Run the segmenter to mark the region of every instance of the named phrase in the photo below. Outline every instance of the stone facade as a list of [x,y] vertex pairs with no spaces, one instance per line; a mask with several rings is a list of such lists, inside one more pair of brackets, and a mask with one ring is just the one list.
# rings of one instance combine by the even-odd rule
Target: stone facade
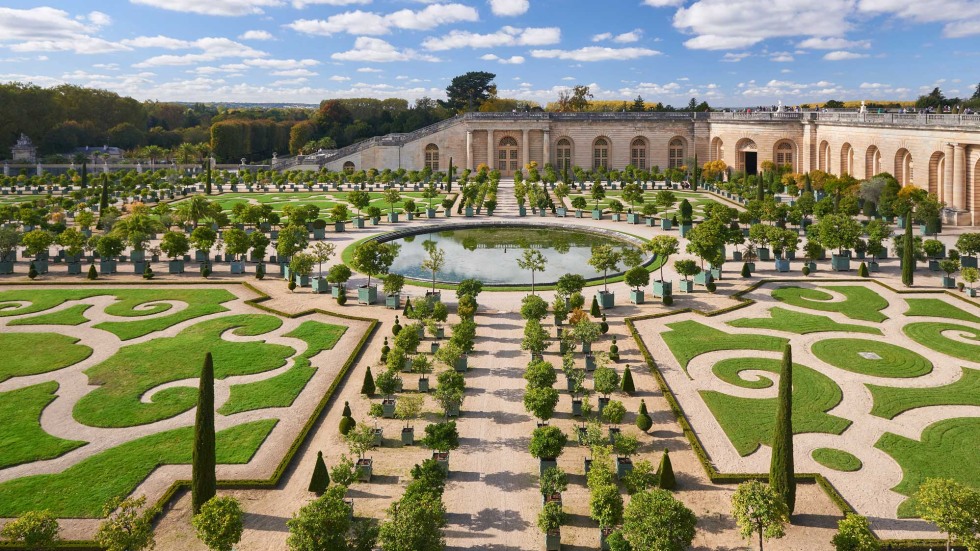
[[11,149],[11,157],[14,163],[35,163],[37,159],[37,150],[30,139],[25,134],[21,134],[16,143]]
[[734,169],[756,172],[764,161],[791,164],[795,172],[818,170],[865,179],[883,171],[892,173],[904,184],[912,184],[936,193],[947,206],[946,223],[980,226],[980,115],[926,115],[810,112],[802,113],[470,113],[409,134],[387,136],[339,150],[323,160],[329,170],[372,168],[421,169],[428,163],[436,170],[446,171],[451,157],[455,166],[474,169],[483,163],[500,170],[506,178],[531,161],[563,168],[576,166],[591,169],[601,164],[615,170],[631,164],[643,168],[681,166],[697,154],[700,162],[721,159]]

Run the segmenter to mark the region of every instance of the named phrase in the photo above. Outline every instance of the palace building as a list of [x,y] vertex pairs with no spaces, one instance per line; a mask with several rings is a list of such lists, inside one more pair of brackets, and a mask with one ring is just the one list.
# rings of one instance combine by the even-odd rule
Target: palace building
[[794,172],[817,170],[864,179],[881,172],[893,173],[902,185],[913,184],[936,194],[946,204],[945,223],[952,225],[980,226],[980,115],[949,115],[853,112],[721,112],[701,113],[663,112],[539,113],[467,113],[410,133],[376,137],[323,155],[285,160],[275,168],[316,168],[324,165],[331,170],[386,169],[447,170],[452,157],[454,166],[474,169],[482,163],[500,170],[505,178],[531,161],[555,166],[559,170],[571,167],[621,169],[630,164],[638,168],[679,167],[697,154],[700,163],[720,159],[735,170],[756,173],[764,161],[791,165]]

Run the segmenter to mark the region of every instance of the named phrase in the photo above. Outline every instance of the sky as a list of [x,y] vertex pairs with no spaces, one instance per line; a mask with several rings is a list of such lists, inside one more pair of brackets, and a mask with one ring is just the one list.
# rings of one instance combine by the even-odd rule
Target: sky
[[735,107],[840,100],[913,99],[939,85],[947,96],[971,96],[980,78],[980,0],[533,0],[50,0],[39,2],[6,0],[0,8],[0,82],[16,81],[48,86],[69,83],[106,89],[142,100],[224,102],[318,103],[325,98],[358,97],[442,98],[452,77],[471,71],[495,72],[499,96],[547,103],[575,84],[589,85],[596,99],[643,99],[682,106],[693,96],[714,106]]

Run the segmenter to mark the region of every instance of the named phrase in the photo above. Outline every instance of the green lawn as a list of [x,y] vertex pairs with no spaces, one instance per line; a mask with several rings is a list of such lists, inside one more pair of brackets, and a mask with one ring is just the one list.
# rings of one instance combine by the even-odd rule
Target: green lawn
[[861,469],[863,465],[859,458],[848,452],[841,450],[830,448],[818,448],[812,451],[812,457],[816,462],[825,467],[842,472],[854,472]]
[[816,315],[775,307],[769,310],[771,318],[740,318],[727,323],[732,326],[742,328],[751,328],[775,330],[801,334],[838,331],[843,332],[854,332],[881,335],[881,331],[876,328],[852,324],[842,324],[835,321],[826,316]]
[[[907,438],[886,432],[874,446],[890,455],[903,469],[903,480],[892,490],[911,497],[926,478],[949,478],[974,488],[980,488],[980,456],[977,452],[977,444],[980,440],[980,418],[957,418],[940,421],[926,428],[922,434],[921,441]],[[899,517],[906,518],[916,516],[913,500],[906,500],[899,508]]]
[[873,397],[873,407],[870,414],[887,419],[892,419],[900,414],[913,409],[932,406],[955,405],[980,406],[980,372],[963,367],[963,376],[955,382],[948,385],[928,388],[899,388],[866,384]]
[[[814,343],[811,350],[816,357],[829,364],[844,370],[869,376],[896,378],[913,378],[928,374],[933,370],[933,364],[928,360],[915,352],[885,342],[865,339],[853,339],[841,338],[822,340]],[[861,353],[877,354],[881,359],[870,359],[860,356]]]
[[[20,289],[0,292],[0,317],[31,314],[41,312],[73,300],[79,300],[95,296],[113,296],[119,301],[107,307],[106,313],[114,316],[135,318],[133,321],[105,322],[95,325],[96,328],[111,332],[124,341],[165,329],[187,320],[228,310],[221,304],[236,299],[235,295],[224,289],[172,289],[164,288],[142,289],[109,289],[89,288],[85,289]],[[137,318],[169,311],[173,307],[168,303],[155,304],[142,309],[138,307],[148,303],[168,300],[188,303],[187,308],[174,314],[146,320]],[[17,306],[16,301],[26,301],[30,303],[24,306]],[[70,320],[70,314],[63,314],[66,318],[56,317],[55,319]]]
[[[746,456],[752,453],[762,444],[770,445],[777,408],[777,398],[742,398],[715,391],[699,391],[702,398],[740,455]],[[793,376],[793,422],[794,434],[816,433],[842,434],[850,425],[852,421],[826,414],[842,400],[842,391],[831,379],[810,368],[794,363]],[[748,358],[737,358],[720,362],[713,368],[720,378],[738,386],[749,388],[764,388],[763,383],[743,381],[737,374],[748,369],[779,373],[781,361],[776,359]]]
[[229,400],[217,411],[223,415],[274,407],[287,407],[291,405],[315,373],[316,369],[310,365],[310,360],[321,352],[333,348],[346,331],[347,327],[327,324],[313,321],[307,321],[285,336],[302,339],[307,342],[308,348],[301,356],[297,358],[293,367],[283,373],[267,379],[250,383],[231,386]]
[[[134,440],[92,456],[59,473],[30,476],[0,483],[0,517],[17,517],[26,512],[46,509],[58,518],[101,518],[105,503],[114,498],[127,496],[160,465],[190,464],[194,427],[184,427]],[[250,460],[278,421],[271,419],[242,424],[218,432],[216,440],[217,462],[223,464],[245,464]]]
[[[961,359],[975,362],[980,360],[980,330],[970,327],[951,323],[933,322],[920,322],[907,324],[903,328],[904,333],[914,341],[933,350]],[[946,331],[960,331],[967,339],[975,341],[977,344],[964,343],[947,337],[941,334]]]
[[54,333],[0,333],[0,349],[5,357],[0,364],[0,382],[16,377],[45,373],[68,367],[88,358],[94,352],[90,347],[78,344],[79,339]]
[[701,354],[723,350],[748,350],[779,351],[783,349],[788,340],[784,338],[758,335],[728,334],[692,320],[666,324],[672,330],[661,334],[676,359],[685,371],[691,359]]
[[66,440],[52,436],[41,428],[39,420],[42,410],[55,399],[59,384],[53,381],[6,392],[0,394],[0,450],[0,469],[38,460],[42,460],[55,458],[86,444],[86,442]]
[[84,314],[92,306],[87,304],[79,304],[51,313],[44,313],[29,317],[12,320],[8,325],[13,326],[46,325],[53,325],[76,326],[88,321]]
[[888,306],[888,302],[874,291],[862,286],[826,286],[825,289],[843,294],[847,299],[840,302],[831,302],[833,298],[830,294],[818,289],[811,289],[792,286],[786,286],[774,290],[771,295],[776,299],[789,305],[821,311],[841,313],[852,319],[863,321],[880,322],[888,318],[879,312]]
[[929,298],[910,298],[905,300],[909,304],[909,308],[905,315],[911,317],[934,317],[980,323],[980,317],[979,317],[939,299]]
[[213,353],[216,379],[223,379],[229,376],[259,373],[282,367],[295,351],[290,347],[267,343],[263,341],[233,342],[221,340],[221,334],[229,330],[240,337],[260,335],[278,329],[283,322],[278,317],[266,315],[236,315],[203,322],[187,328],[175,337],[158,338],[144,343],[122,347],[114,356],[86,371],[90,384],[100,386],[77,401],[73,414],[77,421],[90,426],[112,428],[136,426],[170,418],[194,407],[197,394],[196,387],[174,387],[154,394],[150,403],[141,402],[141,395],[164,383],[198,377],[206,351]]

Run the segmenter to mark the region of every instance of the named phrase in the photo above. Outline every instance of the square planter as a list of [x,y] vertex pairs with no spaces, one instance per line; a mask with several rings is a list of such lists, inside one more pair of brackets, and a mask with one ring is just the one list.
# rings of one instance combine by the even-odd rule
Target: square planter
[[399,217],[398,213],[390,213],[387,215],[387,219],[389,223],[397,223],[399,219]]
[[655,219],[651,217],[647,217],[645,220],[645,225],[649,227],[654,227],[655,223]]
[[613,221],[617,222],[621,221],[621,214],[619,213],[614,213],[611,215]]
[[640,214],[636,213],[627,213],[626,218],[627,223],[630,224],[639,224],[640,222]]
[[679,225],[679,231],[680,235],[682,238],[686,238],[688,234],[691,230],[693,225],[689,224],[683,224],[683,223]]
[[706,286],[710,282],[714,280],[714,277],[710,270],[706,271],[703,271],[695,275],[694,278],[693,283],[697,285]]
[[194,261],[198,262],[204,262],[208,260],[208,251],[196,250],[195,251]]
[[560,530],[553,530],[547,532],[544,536],[544,551],[560,551],[561,547],[561,541]]
[[404,446],[410,446],[414,445],[414,428],[410,427],[403,427],[401,433],[401,441]]
[[425,296],[430,305],[434,305],[437,302],[441,302],[441,291],[427,291]]
[[331,286],[330,293],[333,298],[337,298],[346,293],[346,285],[342,284]]
[[431,208],[427,208],[426,211],[426,217],[431,219],[436,217],[436,209]]
[[685,293],[692,293],[694,290],[694,281],[690,280],[681,280],[679,283],[679,288],[680,292]]
[[668,218],[662,218],[661,221],[661,229],[664,230],[671,230],[672,226],[672,220]]
[[395,414],[396,400],[394,399],[384,399],[382,402],[383,418],[389,419],[394,418]]
[[592,348],[592,346],[590,342],[583,341],[582,344],[582,352],[587,355],[591,354]]
[[323,240],[325,237],[325,229],[323,228],[314,228],[312,231],[313,239],[316,240]]
[[633,470],[633,464],[630,458],[622,457],[617,457],[616,461],[617,471],[617,478],[621,480],[629,473]]
[[596,367],[595,357],[591,354],[587,354],[585,357],[585,368],[587,372],[595,371]]
[[951,289],[955,288],[955,277],[951,277],[943,276],[942,280],[942,284],[943,288],[947,289]]
[[449,469],[449,452],[442,452],[432,451],[432,458],[442,468],[444,472],[448,473]]
[[880,272],[880,266],[878,262],[872,261],[873,262],[869,262],[867,266],[868,266],[869,272]]
[[173,274],[180,274],[184,273],[184,260],[171,260],[168,264],[168,273]]
[[232,261],[230,264],[230,270],[231,274],[236,275],[245,274],[245,265],[244,261]]
[[767,261],[771,260],[771,253],[770,249],[766,248],[761,248],[760,246],[757,250],[758,257],[760,261]]
[[[106,275],[116,273],[117,263],[115,260],[101,259],[99,263],[99,271],[100,275]],[[46,272],[46,263],[44,272],[38,266],[38,271],[42,273]]]
[[352,219],[352,223],[355,229],[363,229],[365,226],[365,220],[363,217],[357,216]]
[[566,208],[562,207],[557,207],[556,210],[556,216],[561,217],[566,217],[567,212]]
[[602,309],[609,309],[615,307],[615,296],[614,292],[600,291],[596,294],[599,305]]
[[539,476],[544,474],[545,471],[549,468],[557,467],[557,460],[554,458],[540,458],[539,461]]
[[365,458],[363,459],[358,459],[356,465],[357,480],[361,482],[370,482],[373,468],[373,460],[369,458]]
[[421,377],[418,382],[418,388],[419,392],[424,393],[429,392],[429,381],[427,377]]
[[977,289],[973,288],[968,288],[967,290],[966,288],[967,295],[972,298],[976,298],[978,293],[977,294]]
[[668,281],[655,281],[653,284],[653,296],[664,298],[662,297],[672,296],[672,282]]
[[601,220],[602,218],[602,210],[596,209],[592,211],[592,219],[595,220]]
[[295,279],[296,285],[302,288],[310,286],[310,276],[306,275],[296,275]]
[[734,251],[732,254],[732,260],[738,262],[742,261],[743,259],[743,253],[740,251]]
[[519,208],[519,216],[521,217],[525,217],[527,212],[526,207],[525,207],[522,205],[520,205]]
[[473,207],[467,205],[464,209],[464,216],[467,217],[473,217],[474,215],[474,211]]
[[[345,232],[345,224],[343,221],[339,221],[334,223],[334,226],[335,232],[340,233]],[[362,224],[363,226],[363,222],[362,220]]]
[[468,369],[468,358],[465,354],[459,358],[455,361],[454,366],[455,371],[460,372],[466,372]]
[[644,304],[645,300],[645,294],[643,290],[634,290],[636,289],[630,291],[630,302],[637,305]]
[[312,289],[314,293],[319,294],[328,294],[331,290],[331,286],[324,277],[316,277],[312,279]]
[[[132,263],[133,269],[133,273],[138,275],[142,275],[147,267],[147,263],[144,261],[135,261]],[[71,275],[70,267],[69,269],[69,275]]]
[[449,404],[446,408],[446,417],[459,417],[460,413],[460,406],[459,402],[454,404]]
[[928,262],[930,272],[931,271],[937,272],[940,271],[939,265],[939,261],[934,259],[930,259]]
[[833,271],[850,271],[850,258],[846,256],[834,254],[831,259],[831,264]]
[[610,402],[610,398],[604,397],[599,397],[597,401],[597,412],[600,417],[603,411],[606,406]]
[[374,428],[374,436],[373,445],[376,447],[382,447],[383,443],[383,428]]
[[377,300],[377,286],[360,286],[358,289],[358,303],[360,304],[373,305]]
[[[82,266],[80,262],[76,262],[72,263],[67,263],[67,271],[68,275],[81,275],[81,266]],[[13,263],[6,262],[0,262],[0,274],[7,274],[12,273]],[[5,265],[8,266],[10,271],[5,271]]]
[[572,416],[578,417],[582,415],[582,400],[572,400]]
[[584,217],[584,213],[582,210],[578,209],[575,212],[575,217],[578,218],[582,218]]
[[775,259],[775,270],[778,272],[790,272],[790,261],[787,259]]
[[391,309],[398,309],[401,307],[400,298],[400,294],[393,294],[385,296],[385,304],[386,308]]
[[401,367],[401,373],[410,373],[412,370],[412,359],[408,357],[403,358],[403,363]]
[[413,221],[414,219],[414,212],[406,212],[406,219],[409,221]]
[[543,217],[547,216],[547,212],[546,209],[542,208],[538,210],[538,213],[539,217]]
[[372,225],[376,226],[379,225],[380,221],[380,217],[372,217],[371,220]]
[[965,268],[967,267],[978,268],[978,261],[977,257],[969,256],[961,256],[960,259],[961,267]]

